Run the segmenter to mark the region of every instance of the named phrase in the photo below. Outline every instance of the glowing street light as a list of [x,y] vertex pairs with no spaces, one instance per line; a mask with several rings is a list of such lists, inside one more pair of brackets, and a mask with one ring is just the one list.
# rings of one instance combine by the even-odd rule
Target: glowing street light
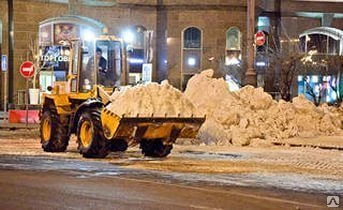
[[129,30],[127,30],[122,33],[122,37],[126,43],[131,43],[133,42],[135,37],[133,32]]
[[95,35],[94,32],[88,29],[87,29],[83,31],[81,37],[82,35],[82,39],[86,41],[91,41],[95,39]]
[[196,59],[192,57],[190,57],[189,59],[188,57],[188,62],[187,62],[189,66],[195,66],[196,64]]

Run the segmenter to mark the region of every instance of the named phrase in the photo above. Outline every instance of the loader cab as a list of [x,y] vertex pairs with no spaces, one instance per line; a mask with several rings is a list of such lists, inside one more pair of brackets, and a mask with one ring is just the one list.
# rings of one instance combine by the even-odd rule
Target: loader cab
[[122,68],[123,66],[122,46],[121,41],[117,40],[96,40],[92,42],[79,41],[73,43],[72,61],[70,65],[71,82],[71,92],[88,92],[92,90],[94,85],[100,85],[106,88],[112,88],[120,85]]

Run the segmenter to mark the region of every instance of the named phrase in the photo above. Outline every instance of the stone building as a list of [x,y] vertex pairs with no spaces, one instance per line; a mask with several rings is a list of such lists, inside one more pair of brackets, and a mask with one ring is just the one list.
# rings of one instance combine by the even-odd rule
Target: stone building
[[[37,40],[39,29],[39,24],[49,19],[70,14],[90,18],[101,23],[107,27],[110,34],[121,36],[126,30],[130,29],[136,32],[141,28],[152,33],[151,49],[152,81],[160,81],[167,79],[177,88],[183,89],[188,79],[195,73],[208,68],[214,68],[218,77],[229,75],[229,71],[233,71],[238,83],[242,83],[242,76],[245,70],[247,29],[247,1],[235,0],[175,0],[100,0],[96,1],[86,0],[0,0],[1,54],[9,55],[9,103],[17,103],[19,94],[25,87],[25,81],[20,75],[18,70],[21,63],[30,57],[28,49],[33,40]],[[322,1],[264,0],[266,1],[256,1],[256,29],[265,30],[277,38],[278,42],[285,42],[289,40],[298,39],[300,34],[309,29],[321,26],[325,24],[338,29],[343,29],[343,3]],[[1,84],[1,102],[3,100],[4,86]],[[4,74],[1,74],[1,83],[4,84]],[[287,37],[281,30],[287,31]],[[258,73],[264,75],[263,71]],[[136,74],[138,70],[133,70]],[[9,36],[13,36],[11,40]]]
[[[303,93],[308,99],[313,100],[313,96],[308,93],[313,91],[317,97],[321,98],[321,102],[335,102],[338,97],[343,98],[343,78],[341,73],[343,70],[343,62],[342,58],[343,54],[343,1],[322,1],[318,0],[306,1],[301,1],[283,0],[281,1],[263,1],[260,6],[261,11],[258,12],[257,23],[257,29],[266,31],[270,36],[269,44],[274,48],[279,48],[282,55],[277,58],[281,59],[287,57],[289,58],[288,51],[296,58],[297,53],[312,55],[307,57],[299,65],[297,62],[297,68],[291,85],[290,96],[296,96]],[[263,66],[266,57],[270,57],[275,59],[276,55],[271,55],[263,56],[266,53],[262,52],[262,56],[256,51],[255,64],[256,70],[268,77],[267,65]],[[281,71],[279,77],[273,79],[274,83],[265,84],[265,89],[272,91],[278,86],[276,91],[280,91],[280,84],[274,84],[279,82],[285,72]]]
[[[147,30],[153,31],[152,47],[153,51],[153,81],[159,81],[169,79],[172,84],[180,89],[183,81],[199,70],[218,66],[218,61],[213,60],[225,56],[226,40],[226,31],[234,26],[238,40],[245,40],[246,22],[246,2],[235,0],[200,1],[157,1],[153,0],[143,1],[126,0],[110,1],[73,1],[68,5],[67,1],[47,0],[43,1],[35,0],[13,0],[13,6],[13,71],[8,74],[11,78],[10,85],[10,102],[15,103],[17,91],[25,88],[25,81],[19,74],[18,70],[20,63],[27,59],[30,40],[36,39],[38,35],[39,23],[47,19],[69,14],[75,14],[95,19],[107,26],[111,34],[119,35],[127,28],[138,26],[142,26]],[[9,14],[8,1],[0,0],[0,6],[3,37],[2,54],[7,54],[12,45],[8,45],[8,18]],[[236,48],[242,53],[240,44]],[[188,56],[186,59],[181,56]],[[186,41],[181,38],[186,37]]]

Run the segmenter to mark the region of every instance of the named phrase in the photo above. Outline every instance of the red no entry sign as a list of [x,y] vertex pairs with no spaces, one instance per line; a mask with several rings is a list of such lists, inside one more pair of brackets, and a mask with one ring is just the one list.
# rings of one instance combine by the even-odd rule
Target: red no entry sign
[[261,46],[265,44],[266,40],[266,37],[263,31],[258,31],[255,35],[255,43],[257,46]]
[[33,76],[34,75],[34,71],[35,71],[33,63],[29,61],[26,61],[22,63],[20,67],[20,74],[25,78],[29,78]]

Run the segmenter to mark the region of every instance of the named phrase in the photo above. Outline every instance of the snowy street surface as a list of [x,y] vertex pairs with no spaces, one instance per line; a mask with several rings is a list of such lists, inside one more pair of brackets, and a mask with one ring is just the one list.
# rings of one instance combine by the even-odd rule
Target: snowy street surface
[[[126,153],[112,153],[104,159],[85,159],[78,153],[74,136],[70,142],[66,153],[47,153],[42,151],[37,130],[18,130],[14,131],[0,130],[0,172],[10,170],[31,171],[60,172],[67,173],[81,179],[92,179],[96,177],[122,177],[157,182],[163,184],[179,184],[189,186],[204,186],[218,188],[226,190],[236,187],[288,191],[296,193],[302,193],[321,197],[318,201],[306,200],[306,205],[316,205],[311,207],[318,207],[319,203],[324,203],[322,207],[326,207],[326,195],[343,195],[343,151],[336,149],[324,149],[308,147],[302,147],[278,146],[270,144],[252,145],[247,147],[229,146],[221,146],[191,145],[184,141],[179,144],[175,145],[171,155],[166,158],[160,159],[147,158],[142,156],[138,147],[130,148]],[[335,142],[342,137],[322,137],[326,139],[331,139]]]
[[[35,209],[45,207],[44,209],[128,209],[136,208],[138,204],[141,209],[325,209],[328,195],[343,197],[343,151],[336,149],[324,149],[309,147],[276,146],[271,144],[252,144],[248,147],[191,145],[189,141],[179,141],[168,158],[156,159],[143,157],[138,147],[134,147],[123,153],[112,153],[104,159],[85,159],[78,153],[75,136],[71,140],[66,153],[47,153],[42,151],[37,130],[27,130],[23,129],[14,131],[0,130],[0,188],[2,192],[0,196],[0,204],[4,209]],[[335,137],[323,137],[322,140],[332,139],[335,144],[340,137]],[[49,194],[55,194],[54,199],[50,198]],[[19,204],[25,202],[25,208]]]

